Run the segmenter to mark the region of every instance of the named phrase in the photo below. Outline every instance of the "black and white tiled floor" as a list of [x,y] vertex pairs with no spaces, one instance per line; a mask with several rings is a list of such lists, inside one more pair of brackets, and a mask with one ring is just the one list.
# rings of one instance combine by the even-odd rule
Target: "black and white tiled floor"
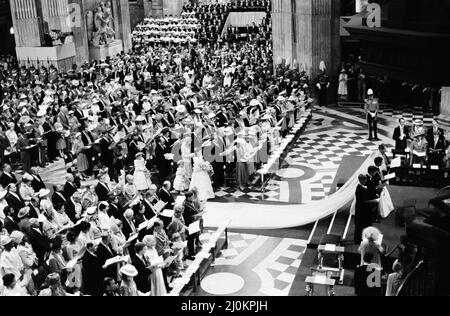
[[223,250],[202,281],[200,291],[194,295],[205,296],[223,295],[232,296],[248,296],[252,295],[265,296],[288,296],[301,262],[306,246],[307,241],[287,238],[277,238],[247,234],[229,233],[229,248]]

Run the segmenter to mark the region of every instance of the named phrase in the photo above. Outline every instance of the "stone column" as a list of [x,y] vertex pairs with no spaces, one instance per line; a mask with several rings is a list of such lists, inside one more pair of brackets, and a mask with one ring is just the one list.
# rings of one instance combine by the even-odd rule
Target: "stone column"
[[43,16],[45,21],[48,25],[49,31],[56,30],[63,32],[71,32],[70,27],[67,22],[68,18],[68,0],[47,0],[42,2],[42,6]]
[[16,47],[36,47],[40,46],[44,43],[42,25],[42,15],[38,12],[40,8],[40,0],[10,0],[10,5],[13,24],[15,35]]
[[129,0],[117,0],[118,14],[118,24],[116,24],[116,31],[118,31],[123,42],[123,46],[124,52],[128,52],[132,48],[132,44],[131,25],[130,19]]
[[273,0],[272,7],[273,35],[273,55],[274,61],[281,60],[284,64],[287,59],[293,61],[294,50],[293,46],[294,42],[293,11],[292,4],[294,3],[290,0]]
[[89,62],[89,43],[87,31],[85,12],[85,0],[69,0],[69,4],[75,11],[71,12],[71,23],[74,41],[76,49],[76,62],[78,66],[86,62]]
[[181,14],[184,2],[185,1],[179,0],[163,0],[163,12],[164,16],[178,16]]
[[441,91],[441,97],[440,114],[438,118],[438,121],[441,126],[446,129],[448,134],[450,131],[450,87],[443,87]]
[[152,0],[152,17],[158,18],[159,17],[163,17],[163,0]]
[[319,72],[319,67],[320,61],[324,61],[327,67],[327,72],[331,76],[337,73],[340,62],[340,0],[273,0],[273,35],[274,61],[280,57],[285,60],[288,59],[292,62],[295,59],[298,63],[300,68],[304,68],[313,80]]

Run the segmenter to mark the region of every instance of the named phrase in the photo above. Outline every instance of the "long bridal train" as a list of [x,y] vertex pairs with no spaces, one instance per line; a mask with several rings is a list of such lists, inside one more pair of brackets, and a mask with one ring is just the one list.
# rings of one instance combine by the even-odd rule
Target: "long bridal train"
[[359,174],[366,174],[369,166],[373,164],[376,153],[372,153],[341,189],[327,198],[319,201],[316,201],[301,205],[275,205],[259,204],[237,203],[223,203],[209,202],[207,214],[204,216],[205,226],[210,227],[218,227],[223,223],[229,220],[231,221],[229,228],[234,229],[247,229],[252,230],[292,228],[314,223],[318,220],[328,217],[337,211],[351,205],[353,201],[356,188],[358,184],[358,178]]

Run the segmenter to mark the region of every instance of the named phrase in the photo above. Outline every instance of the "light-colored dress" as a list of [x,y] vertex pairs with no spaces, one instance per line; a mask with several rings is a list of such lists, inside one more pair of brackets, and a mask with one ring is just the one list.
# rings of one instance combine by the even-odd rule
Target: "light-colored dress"
[[341,73],[339,77],[339,82],[338,95],[345,96],[349,95],[348,94],[348,86],[347,88],[348,75],[344,73]]
[[[161,268],[152,268],[152,272],[150,276],[151,284],[151,296],[163,296],[167,295],[163,274]],[[158,254],[155,248],[150,248],[152,249],[148,249],[145,255],[147,259],[150,263],[152,265],[156,262],[160,262],[162,259]]]
[[185,142],[181,145],[181,154],[184,162],[185,176],[189,179],[191,178],[193,173],[192,160],[191,145],[190,145]]
[[210,199],[214,199],[215,196],[210,176],[206,170],[202,169],[202,166],[206,163],[202,157],[195,157],[194,160],[194,170],[189,190],[191,190],[194,188],[198,188],[198,198],[202,201],[206,201]]
[[149,189],[152,184],[151,180],[150,179],[150,173],[146,167],[145,164],[145,160],[142,158],[138,159],[137,158],[134,162],[135,169],[133,177],[134,179],[134,186],[135,184],[137,190],[140,191],[145,191]]
[[72,148],[72,152],[77,156],[77,165],[78,171],[83,172],[89,169],[89,162],[86,155],[84,151],[84,145],[80,140],[76,139],[73,144]]
[[[82,284],[82,263],[79,263],[74,266],[74,268],[71,272],[67,277],[67,286],[70,288],[81,288]],[[69,261],[81,255],[82,246],[81,242],[77,241],[73,244],[68,244],[66,248],[66,250],[67,256]]]
[[179,167],[177,170],[173,186],[175,190],[179,191],[181,192],[189,189],[189,180],[186,176],[186,171],[184,167]]

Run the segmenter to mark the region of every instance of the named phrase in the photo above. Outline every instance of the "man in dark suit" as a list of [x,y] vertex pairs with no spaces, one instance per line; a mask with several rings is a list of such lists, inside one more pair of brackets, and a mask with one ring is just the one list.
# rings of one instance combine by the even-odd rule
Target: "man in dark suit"
[[41,224],[36,221],[33,221],[31,227],[29,239],[33,249],[36,254],[39,264],[40,265],[44,264],[48,253],[50,253],[51,247],[49,239],[44,234],[42,229]]
[[175,202],[175,200],[173,196],[170,191],[171,189],[171,182],[169,181],[165,181],[160,189],[157,194],[160,200],[167,204],[166,207],[166,209],[172,210],[174,206]]
[[106,181],[106,174],[102,174],[100,175],[99,176],[99,181],[96,187],[95,186],[95,191],[99,199],[99,202],[107,202],[109,198],[109,195],[111,191],[111,189]]
[[52,196],[52,201],[53,205],[65,205],[68,199],[66,197],[64,193],[64,189],[62,185],[57,185],[54,190],[54,192]]
[[435,120],[433,120],[433,127],[427,131],[426,140],[428,144],[428,161],[430,165],[435,165],[442,166],[446,148],[446,142],[443,131]]
[[401,118],[399,121],[399,126],[398,126],[394,129],[394,133],[393,138],[396,141],[395,150],[400,151],[404,151],[407,147],[407,140],[410,139],[409,129],[408,128],[405,124],[405,119]]
[[39,174],[39,170],[37,167],[33,167],[32,169],[31,167],[31,174],[33,178],[31,185],[33,189],[35,192],[39,192],[42,189],[46,189],[46,186]]
[[17,180],[15,176],[12,172],[11,166],[9,164],[5,164],[3,168],[3,171],[1,175],[0,176],[0,186],[1,184],[3,188],[6,188],[9,184],[13,183],[13,184],[17,183]]
[[364,264],[358,267],[355,271],[354,277],[355,285],[355,294],[358,296],[382,296],[381,277],[382,268],[372,262],[374,258],[373,253],[366,253],[363,258]]
[[41,213],[39,204],[40,204],[39,198],[37,197],[33,197],[28,205],[29,209],[30,207],[29,217],[38,219],[38,218]]
[[104,166],[108,168],[108,171],[111,178],[114,176],[113,163],[114,155],[113,151],[110,147],[113,142],[113,140],[111,136],[110,137],[110,133],[112,129],[104,130],[102,139],[100,141],[99,146],[101,155],[100,156],[100,161],[103,165]]
[[171,149],[166,146],[165,139],[161,136],[158,141],[158,143],[155,150],[155,158],[159,174],[158,176],[160,183],[163,183],[169,176],[172,172],[171,171],[171,161],[166,159],[165,155],[169,153],[170,153]]
[[150,264],[147,260],[144,254],[145,250],[145,244],[141,243],[137,243],[134,247],[135,251],[135,255],[132,260],[132,264],[138,272],[138,274],[135,278],[135,282],[138,290],[143,293],[147,293],[151,291],[151,287],[150,276],[151,275]]
[[362,240],[362,233],[364,229],[372,225],[373,213],[372,211],[374,206],[370,201],[373,200],[373,197],[369,191],[367,186],[367,176],[363,175],[359,175],[359,183],[355,195],[356,202],[355,207],[355,227],[354,240],[355,244],[360,244]]
[[124,215],[122,219],[123,226],[122,231],[125,237],[129,240],[130,236],[135,234],[138,232],[133,220],[134,216],[133,210],[129,209],[124,212]]
[[83,274],[84,294],[95,296],[100,296],[102,293],[103,276],[104,276],[101,260],[96,254],[94,244],[90,242],[86,246],[86,251],[84,255],[82,260],[83,266]]
[[64,186],[64,195],[66,199],[69,199],[78,189],[75,184],[75,180],[73,174],[70,174],[70,173],[66,175],[66,182]]
[[65,212],[70,219],[74,224],[81,218],[81,214],[77,214],[77,207],[80,208],[81,206],[81,194],[77,192],[72,196],[72,197],[66,200],[67,201],[63,204],[64,206]]
[[13,231],[18,231],[19,229],[18,222],[17,224],[16,220],[13,215],[14,211],[13,210],[10,206],[6,206],[3,211],[5,216],[5,217],[3,225],[4,227],[10,235]]
[[25,202],[17,192],[16,184],[12,183],[8,185],[8,192],[5,198],[5,199],[10,207],[14,210],[14,211],[16,215],[19,211],[19,210],[25,207]]
[[[107,260],[113,258],[117,256],[117,253],[112,249],[110,245],[111,241],[111,237],[109,233],[110,232],[106,232],[102,233],[102,240],[97,249],[97,257],[99,258],[102,265],[103,266]],[[117,265],[112,265],[104,269],[104,277],[108,277],[112,278],[116,280],[117,278],[118,273],[117,269]]]
[[[184,212],[183,216],[185,221],[185,225],[188,227],[197,220],[196,215],[198,214],[198,210],[196,208],[193,203],[193,196],[194,196],[192,192],[188,192],[185,196],[185,200],[183,204],[184,208]],[[190,235],[187,237],[188,245],[188,255],[187,259],[192,260],[196,259],[195,258],[195,243],[197,238],[197,234],[192,234],[194,235]]]
[[112,196],[109,197],[109,207],[107,212],[109,217],[112,217],[119,220],[122,218],[123,214],[123,210],[120,206],[119,204],[119,200],[117,196],[112,195]]

